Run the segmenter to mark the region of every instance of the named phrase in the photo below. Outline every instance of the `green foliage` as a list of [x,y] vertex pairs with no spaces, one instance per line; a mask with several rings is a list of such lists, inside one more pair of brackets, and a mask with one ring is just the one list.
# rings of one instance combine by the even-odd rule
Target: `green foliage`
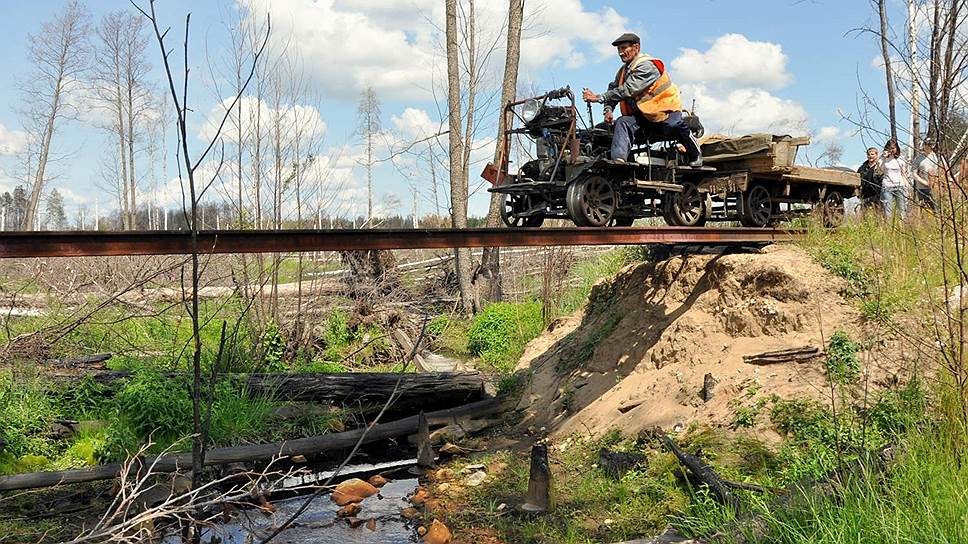
[[250,396],[244,383],[229,379],[222,379],[216,384],[215,399],[213,403],[209,437],[209,442],[221,445],[233,445],[258,441],[268,428],[275,406],[271,396]]
[[468,320],[453,319],[445,315],[441,315],[432,319],[428,324],[427,333],[433,350],[461,357],[471,356],[471,352],[468,346],[468,334],[472,322]]
[[126,420],[118,418],[113,420],[105,431],[103,441],[95,447],[94,456],[100,462],[122,462],[129,456],[137,452],[144,441],[135,427]]
[[131,425],[140,438],[146,439],[150,436],[156,442],[161,443],[174,441],[192,432],[192,403],[189,384],[186,379],[176,378],[166,378],[155,372],[144,371],[136,373],[124,386],[117,396],[117,404],[119,419]]
[[851,340],[848,334],[843,331],[836,331],[828,342],[827,357],[824,362],[828,377],[833,382],[840,385],[845,385],[856,382],[860,375],[860,363],[857,354],[861,346]]
[[262,335],[261,342],[263,357],[263,363],[264,367],[267,372],[284,372],[288,369],[285,363],[285,359],[286,343],[277,324],[274,320],[270,320],[266,326],[265,330]]
[[88,420],[101,419],[108,415],[113,407],[113,402],[108,396],[111,388],[99,383],[90,375],[84,375],[80,381],[68,387],[61,388],[55,398],[58,411],[76,420]]
[[349,316],[341,310],[334,310],[327,318],[322,340],[325,347],[321,357],[326,360],[340,363],[351,354],[358,352],[354,356],[363,359],[372,357],[380,353],[387,348],[387,342],[376,339],[383,335],[383,331],[376,324],[361,324],[357,326],[351,326]]
[[508,373],[512,371],[526,343],[538,335],[544,329],[540,302],[531,301],[522,303],[510,303],[502,302],[491,304],[475,316],[468,332],[468,346],[471,352],[502,373]]
[[8,372],[0,372],[0,437],[7,443],[3,452],[16,458],[31,454],[50,456],[55,448],[46,435],[56,414],[54,405],[47,393],[46,385],[39,377],[15,376]]

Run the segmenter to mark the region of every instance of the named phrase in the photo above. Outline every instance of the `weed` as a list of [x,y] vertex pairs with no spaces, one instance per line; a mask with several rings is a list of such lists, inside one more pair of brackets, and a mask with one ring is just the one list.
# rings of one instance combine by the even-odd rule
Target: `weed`
[[520,303],[509,303],[501,302],[492,304],[476,315],[468,331],[468,346],[471,352],[481,357],[482,360],[502,373],[508,373],[512,371],[526,344],[543,330],[543,323],[541,311],[541,303],[537,301]]
[[856,381],[860,375],[860,362],[857,356],[860,345],[852,341],[847,333],[843,331],[836,331],[828,342],[827,357],[824,362],[828,377],[832,382],[841,385],[847,385]]
[[288,370],[284,360],[286,345],[279,328],[274,320],[270,320],[266,326],[261,339],[261,344],[263,356],[263,366],[266,372],[283,372]]

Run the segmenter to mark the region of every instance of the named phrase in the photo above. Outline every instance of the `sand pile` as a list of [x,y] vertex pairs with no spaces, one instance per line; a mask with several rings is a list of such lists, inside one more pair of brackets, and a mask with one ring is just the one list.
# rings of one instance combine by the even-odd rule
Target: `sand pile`
[[[631,433],[658,425],[668,429],[696,421],[710,425],[730,425],[739,406],[753,403],[764,395],[821,397],[826,387],[822,359],[757,366],[743,362],[743,356],[771,350],[809,346],[824,347],[824,339],[841,329],[855,337],[861,322],[858,312],[844,298],[845,282],[833,276],[796,248],[773,245],[756,254],[696,255],[628,266],[615,279],[595,285],[586,308],[558,321],[528,345],[518,368],[530,371],[531,379],[520,404],[526,415],[523,426],[546,429],[558,436],[574,432],[600,434],[615,426]],[[710,400],[702,400],[704,377],[709,372],[717,382]]]

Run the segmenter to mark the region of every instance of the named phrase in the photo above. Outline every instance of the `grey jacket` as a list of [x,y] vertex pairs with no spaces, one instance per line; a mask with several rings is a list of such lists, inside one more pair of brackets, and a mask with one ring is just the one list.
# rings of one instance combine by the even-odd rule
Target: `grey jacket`
[[604,111],[611,112],[617,104],[624,100],[629,100],[634,102],[633,98],[649,89],[662,75],[653,62],[640,62],[640,64],[626,75],[623,85],[618,85],[618,79],[610,83],[607,91],[601,95],[600,101],[604,104]]

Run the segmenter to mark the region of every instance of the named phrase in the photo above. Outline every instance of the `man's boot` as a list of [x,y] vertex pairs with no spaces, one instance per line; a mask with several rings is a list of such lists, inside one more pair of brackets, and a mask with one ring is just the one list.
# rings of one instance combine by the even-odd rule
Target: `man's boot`
[[688,165],[692,168],[699,168],[703,166],[703,160],[700,145],[691,132],[689,132],[684,143],[688,154],[689,161]]

